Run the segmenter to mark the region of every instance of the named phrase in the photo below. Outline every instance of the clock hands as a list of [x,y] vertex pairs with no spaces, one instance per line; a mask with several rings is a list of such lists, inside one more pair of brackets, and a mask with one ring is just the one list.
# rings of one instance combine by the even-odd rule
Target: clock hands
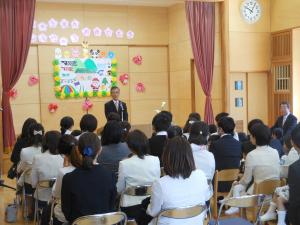
[[251,12],[253,13],[253,11],[256,5],[256,1],[254,5],[252,8]]
[[250,8],[246,7],[244,8],[249,9],[247,10],[251,11],[251,13],[253,13],[253,9],[251,10]]

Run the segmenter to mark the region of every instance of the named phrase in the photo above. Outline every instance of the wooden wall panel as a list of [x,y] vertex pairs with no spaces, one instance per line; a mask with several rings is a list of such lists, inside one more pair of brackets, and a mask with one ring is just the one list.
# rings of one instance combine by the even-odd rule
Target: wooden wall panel
[[293,74],[292,83],[294,86],[292,93],[293,97],[293,112],[299,120],[300,118],[300,90],[298,87],[298,86],[300,83],[300,50],[299,52],[300,46],[300,28],[293,30],[293,45],[292,49],[293,55]]

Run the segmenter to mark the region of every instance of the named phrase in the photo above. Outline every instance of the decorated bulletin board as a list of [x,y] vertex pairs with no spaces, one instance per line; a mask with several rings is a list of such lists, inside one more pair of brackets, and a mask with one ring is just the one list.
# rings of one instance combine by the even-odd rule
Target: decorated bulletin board
[[65,57],[71,54],[65,54],[63,56],[56,50],[55,56],[56,58],[53,62],[54,70],[53,77],[54,75],[55,89],[55,96],[62,99],[68,98],[91,97],[101,97],[110,96],[110,88],[117,85],[117,61],[114,52],[102,52],[99,50],[90,50],[90,54],[84,54],[81,58],[79,53],[77,58],[72,53],[72,57]]

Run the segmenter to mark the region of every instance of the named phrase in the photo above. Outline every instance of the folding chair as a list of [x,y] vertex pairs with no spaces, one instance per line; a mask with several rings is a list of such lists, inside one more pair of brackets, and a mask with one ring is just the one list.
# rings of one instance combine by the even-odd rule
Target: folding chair
[[125,225],[127,222],[127,217],[125,213],[121,212],[115,212],[113,213],[101,214],[85,216],[79,218],[75,220],[72,224],[73,225],[93,225],[97,224],[106,225],[112,225],[116,224],[121,223]]
[[37,183],[35,194],[36,192],[35,205],[34,220],[34,224],[39,224],[40,220],[40,216],[42,212],[42,210],[43,209],[39,208],[39,203],[38,205],[39,199],[38,194],[41,189],[51,189],[53,186],[56,180],[56,178],[50,178],[52,179],[38,181],[38,185]]
[[195,217],[199,215],[205,211],[206,209],[206,205],[196,205],[194,206],[182,207],[178,208],[170,209],[165,210],[159,213],[156,220],[156,225],[158,225],[161,218],[162,217],[164,217],[176,219],[187,219]]
[[[23,217],[26,223],[27,223],[29,218],[27,217],[29,217],[28,212],[28,206],[29,208],[27,200],[29,198],[33,198],[33,194],[30,194],[26,193],[25,187],[25,183],[24,183],[22,188],[23,202],[22,201],[23,205]],[[32,169],[30,168],[28,168],[22,172],[22,176],[30,176],[31,174]]]
[[[246,219],[246,213],[245,209],[258,207],[259,209],[257,212],[256,220],[254,224],[255,225],[260,224],[259,218],[260,219],[261,210],[263,206],[265,198],[265,195],[259,194],[261,195],[247,195],[239,197],[226,198],[222,203],[218,214],[218,217],[214,220],[209,221],[208,225],[251,225],[253,224]],[[225,205],[232,207],[235,207],[242,208],[241,218],[234,218],[220,219],[222,211],[222,210]]]

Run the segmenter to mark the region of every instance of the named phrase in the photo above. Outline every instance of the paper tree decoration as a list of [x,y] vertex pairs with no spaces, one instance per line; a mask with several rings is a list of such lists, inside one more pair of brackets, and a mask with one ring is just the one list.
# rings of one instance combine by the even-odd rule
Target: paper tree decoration
[[34,75],[30,75],[32,76],[29,76],[28,83],[29,86],[33,86],[37,84],[38,84],[39,80],[40,79],[36,76]]
[[58,107],[57,103],[51,103],[48,105],[48,109],[50,113],[53,113],[57,111]]

